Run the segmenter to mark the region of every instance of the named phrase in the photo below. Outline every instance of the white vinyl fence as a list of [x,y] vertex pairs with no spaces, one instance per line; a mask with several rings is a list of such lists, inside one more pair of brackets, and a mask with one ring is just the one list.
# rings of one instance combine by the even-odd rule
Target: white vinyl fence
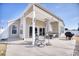
[[3,39],[4,39],[8,38],[9,34],[8,36],[8,28],[4,29],[4,30],[0,32],[0,40]]

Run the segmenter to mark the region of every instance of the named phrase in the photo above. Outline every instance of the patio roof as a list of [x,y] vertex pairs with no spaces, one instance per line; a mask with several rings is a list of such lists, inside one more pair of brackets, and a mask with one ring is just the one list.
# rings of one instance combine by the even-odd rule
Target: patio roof
[[[47,17],[46,18],[49,18],[50,20],[52,18],[56,19],[56,20],[61,21],[63,23],[63,25],[65,25],[62,19],[57,16],[51,13],[50,11],[47,10],[47,9],[41,6],[40,4],[36,4],[36,3],[35,4],[29,4],[29,5],[27,9],[25,9],[25,11],[23,12],[24,13],[24,15],[28,15],[29,14],[29,16],[32,15],[31,11],[32,12],[33,8],[32,6],[35,5],[36,7],[48,14],[51,16],[51,18]],[[43,16],[42,14],[44,14],[42,13],[41,15]],[[39,11],[40,12],[40,11]],[[31,13],[31,14],[30,14]],[[39,15],[38,15],[39,16]],[[39,18],[40,18],[40,17]],[[43,18],[44,18],[44,17]]]

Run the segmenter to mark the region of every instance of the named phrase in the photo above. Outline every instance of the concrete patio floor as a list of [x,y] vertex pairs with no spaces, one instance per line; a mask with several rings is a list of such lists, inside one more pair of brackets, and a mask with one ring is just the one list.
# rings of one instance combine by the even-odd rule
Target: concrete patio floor
[[39,48],[41,47],[34,46],[34,47],[30,45],[27,45],[27,42],[22,40],[20,41],[16,41],[20,44],[9,44],[7,45],[6,56],[73,56],[73,54],[75,46],[75,40],[62,40],[56,39],[52,39],[51,41],[50,39],[51,46],[46,46]]

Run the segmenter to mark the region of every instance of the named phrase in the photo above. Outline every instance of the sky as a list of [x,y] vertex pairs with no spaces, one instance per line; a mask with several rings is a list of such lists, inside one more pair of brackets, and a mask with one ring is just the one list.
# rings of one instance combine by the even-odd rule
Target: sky
[[[50,10],[49,11],[57,16],[63,20],[65,24],[65,28],[73,29],[77,29],[78,28],[79,18],[79,4],[75,3],[77,4],[73,3],[75,4],[69,3],[71,4],[65,3],[66,4],[62,3],[42,3],[44,4],[39,4],[46,9]],[[12,20],[18,18],[27,7],[29,5],[26,3],[0,3],[0,24],[4,29],[7,25],[8,20]]]

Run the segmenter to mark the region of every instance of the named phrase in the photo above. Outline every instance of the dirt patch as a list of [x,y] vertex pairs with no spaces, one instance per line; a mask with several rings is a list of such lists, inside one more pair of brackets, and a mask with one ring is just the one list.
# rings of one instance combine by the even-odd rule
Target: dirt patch
[[5,56],[7,47],[7,44],[0,44],[0,56]]
[[76,43],[73,55],[75,56],[79,56],[79,37],[74,37],[74,40],[76,40]]
[[73,37],[75,40],[79,42],[79,37]]

